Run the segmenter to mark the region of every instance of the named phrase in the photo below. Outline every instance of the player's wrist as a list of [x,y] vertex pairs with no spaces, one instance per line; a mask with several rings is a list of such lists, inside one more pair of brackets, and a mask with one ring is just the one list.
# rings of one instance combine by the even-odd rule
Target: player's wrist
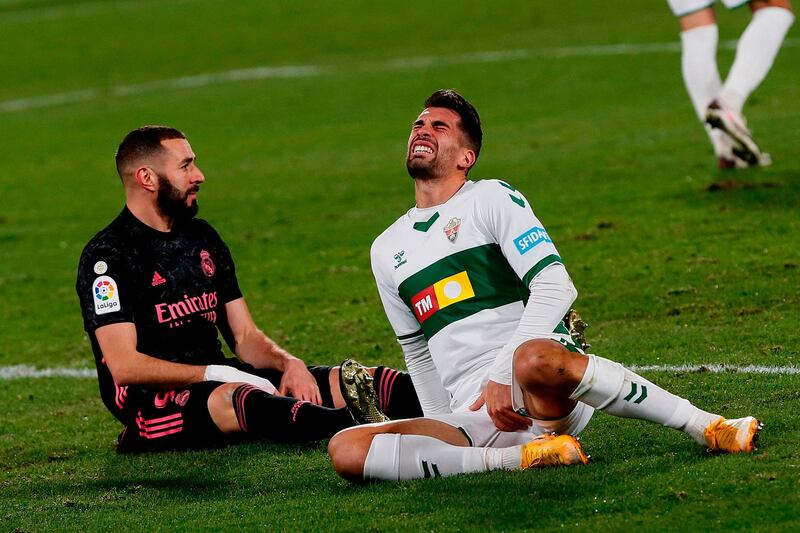
[[283,366],[282,370],[284,373],[292,370],[298,368],[306,368],[305,363],[297,357],[287,354],[283,359]]

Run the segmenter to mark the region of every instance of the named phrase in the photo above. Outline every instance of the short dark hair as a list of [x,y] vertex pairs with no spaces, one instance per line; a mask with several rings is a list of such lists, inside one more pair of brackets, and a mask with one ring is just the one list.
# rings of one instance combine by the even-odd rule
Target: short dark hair
[[180,131],[171,127],[156,125],[148,125],[136,129],[127,134],[118,147],[115,155],[115,159],[117,171],[122,179],[126,167],[144,157],[151,156],[160,152],[164,149],[161,142],[165,140],[176,139],[186,139],[185,135]]
[[457,113],[460,117],[462,130],[465,134],[477,158],[480,152],[483,137],[480,119],[477,111],[471,103],[453,89],[440,89],[427,98],[424,105],[425,108],[433,107],[437,107],[449,109]]

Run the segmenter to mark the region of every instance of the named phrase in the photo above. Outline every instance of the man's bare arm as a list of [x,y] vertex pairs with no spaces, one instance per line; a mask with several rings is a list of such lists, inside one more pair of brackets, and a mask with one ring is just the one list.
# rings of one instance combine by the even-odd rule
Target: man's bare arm
[[181,364],[159,359],[137,351],[137,336],[135,325],[129,322],[123,322],[100,327],[96,330],[95,334],[107,365],[116,383],[121,386],[134,385],[143,385],[164,388],[171,388],[184,386],[204,380],[206,366]]
[[240,359],[256,368],[270,368],[285,372],[289,362],[293,360],[299,360],[281,347],[256,326],[243,297],[224,304],[228,322],[235,342],[234,351]]
[[256,326],[243,297],[224,304],[229,326],[233,335],[235,345],[233,349],[239,358],[257,368],[271,368],[281,371],[283,375],[279,389],[280,394],[290,396],[317,404],[321,404],[321,396],[316,381],[307,368],[304,362],[281,347]]

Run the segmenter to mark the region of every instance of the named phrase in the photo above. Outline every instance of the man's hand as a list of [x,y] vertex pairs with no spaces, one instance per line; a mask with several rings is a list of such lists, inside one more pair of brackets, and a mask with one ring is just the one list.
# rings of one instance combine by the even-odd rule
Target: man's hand
[[320,391],[315,379],[301,360],[292,357],[286,364],[278,391],[281,396],[289,396],[318,405],[322,403]]
[[490,380],[476,401],[470,406],[470,410],[475,411],[481,408],[485,402],[488,413],[496,427],[502,431],[511,432],[526,428],[532,425],[531,420],[515,412],[512,407],[512,403],[511,386],[500,384]]

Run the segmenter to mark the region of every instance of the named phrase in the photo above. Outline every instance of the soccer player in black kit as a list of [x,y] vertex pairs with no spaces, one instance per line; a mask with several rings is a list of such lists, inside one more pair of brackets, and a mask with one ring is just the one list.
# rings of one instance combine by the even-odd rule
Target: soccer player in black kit
[[[80,300],[85,328],[92,342],[103,403],[125,427],[119,437],[118,452],[131,452],[218,446],[248,438],[268,438],[286,443],[329,438],[339,430],[359,423],[386,419],[379,409],[394,419],[423,415],[409,375],[384,367],[369,370],[348,359],[341,367],[308,366],[275,343],[255,325],[239,288],[230,251],[210,224],[194,217],[198,211],[197,196],[205,177],[197,166],[191,146],[180,131],[162,126],[146,126],[130,132],[119,146],[115,162],[126,192],[126,205],[119,216],[87,243],[80,259],[76,289]],[[238,358],[225,358],[218,331]]]

